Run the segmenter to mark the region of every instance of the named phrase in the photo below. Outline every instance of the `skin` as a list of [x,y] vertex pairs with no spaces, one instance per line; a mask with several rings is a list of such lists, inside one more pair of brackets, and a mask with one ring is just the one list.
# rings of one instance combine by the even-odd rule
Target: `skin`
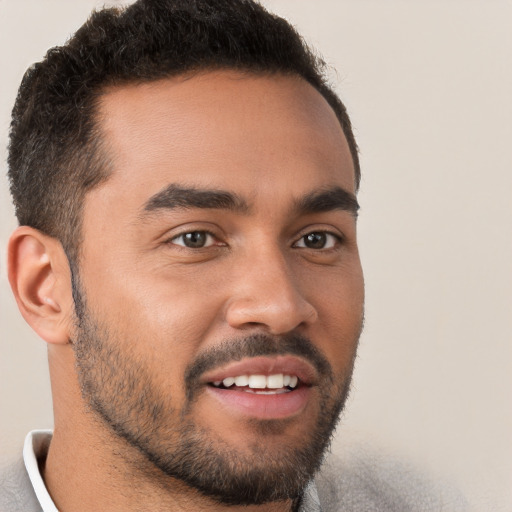
[[[356,216],[342,207],[322,212],[297,211],[296,203],[310,193],[338,187],[355,196],[354,170],[348,146],[334,113],[319,93],[298,77],[258,76],[222,71],[116,88],[106,92],[101,99],[99,122],[113,170],[111,177],[86,195],[83,213],[83,238],[80,261],[80,285],[87,298],[87,307],[98,323],[105,326],[121,351],[151,370],[152,384],[161,391],[170,390],[173,410],[182,411],[186,404],[184,377],[187,366],[198,356],[228,340],[255,334],[282,335],[297,334],[307,337],[330,364],[338,386],[351,372],[363,319],[363,280],[356,239]],[[98,510],[221,510],[226,508],[154,469],[142,454],[113,433],[89,407],[81,394],[72,340],[77,338],[68,264],[59,242],[25,226],[15,231],[10,242],[10,280],[23,316],[48,344],[56,429],[44,471],[45,482],[58,508],[64,512]],[[194,423],[207,430],[213,438],[250,458],[256,444],[279,453],[304,441],[318,417],[318,391],[313,385],[306,405],[269,433],[254,427],[254,418],[220,406],[205,389],[199,392],[190,413]],[[149,213],[144,209],[149,200],[171,184],[199,189],[223,190],[242,198],[247,208],[241,210],[218,208],[158,209]],[[181,234],[205,230],[211,233],[207,248],[184,248]],[[303,236],[314,232],[328,233],[325,248],[307,248]],[[243,510],[290,510],[289,501],[248,507]]]

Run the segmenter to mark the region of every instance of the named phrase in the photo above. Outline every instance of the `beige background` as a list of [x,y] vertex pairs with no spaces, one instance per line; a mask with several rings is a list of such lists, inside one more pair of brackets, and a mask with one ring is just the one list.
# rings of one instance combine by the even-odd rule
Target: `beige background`
[[[461,488],[476,511],[512,511],[512,51],[512,1],[500,0],[267,0],[266,4],[292,21],[338,71],[331,73],[352,116],[361,150],[363,178],[361,195],[360,239],[367,284],[367,324],[360,351],[353,392],[333,450],[341,454],[350,446],[365,446],[407,460]],[[5,275],[5,244],[15,224],[4,172],[9,115],[21,76],[28,65],[43,56],[47,48],[63,42],[86,17],[91,7],[103,3],[92,0],[0,0],[0,263],[0,424],[2,457],[15,457],[26,430],[52,426],[51,405],[44,344],[25,326],[12,300]]]

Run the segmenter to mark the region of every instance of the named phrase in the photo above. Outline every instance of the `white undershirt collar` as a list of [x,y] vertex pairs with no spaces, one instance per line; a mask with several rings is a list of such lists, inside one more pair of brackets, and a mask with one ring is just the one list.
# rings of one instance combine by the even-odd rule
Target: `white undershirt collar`
[[23,454],[24,463],[34,490],[43,512],[58,512],[58,511],[47,490],[39,470],[38,459],[45,458],[47,449],[52,436],[52,430],[33,430],[26,436],[24,445]]

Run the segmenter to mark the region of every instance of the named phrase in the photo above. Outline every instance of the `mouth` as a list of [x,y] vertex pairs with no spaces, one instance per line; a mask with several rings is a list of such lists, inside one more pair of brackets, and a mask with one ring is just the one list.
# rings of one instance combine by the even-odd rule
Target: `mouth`
[[220,381],[215,381],[207,384],[219,389],[229,389],[233,391],[237,391],[258,394],[271,395],[288,393],[296,389],[299,383],[299,378],[295,375],[287,375],[280,373],[269,375],[241,375],[234,377],[227,377]]
[[279,356],[274,358],[264,357],[251,358],[229,364],[206,375],[202,381],[210,395],[214,397],[221,405],[224,411],[237,415],[262,419],[282,419],[300,414],[306,407],[311,397],[311,391],[317,380],[317,374],[314,368],[307,362],[294,356]]

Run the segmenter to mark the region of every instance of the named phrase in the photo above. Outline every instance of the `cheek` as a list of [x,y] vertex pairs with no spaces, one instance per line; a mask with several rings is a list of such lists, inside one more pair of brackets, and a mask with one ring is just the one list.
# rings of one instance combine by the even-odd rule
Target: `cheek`
[[96,319],[104,326],[108,328],[112,342],[120,346],[124,352],[130,353],[133,360],[150,371],[154,382],[161,389],[169,389],[177,401],[183,393],[183,375],[188,364],[194,359],[216,318],[218,307],[211,293],[202,292],[200,284],[194,280],[176,277],[172,279],[164,273],[143,276],[132,271],[132,277],[128,279],[119,267],[117,272],[109,272],[95,279],[84,278],[88,307]]
[[215,317],[218,306],[215,301],[215,294],[211,292],[212,286],[204,281],[200,272],[193,275],[183,275],[170,269],[138,268],[134,266],[124,268],[121,261],[116,268],[92,269],[90,283],[87,289],[88,300],[94,308],[106,315],[116,324],[124,324],[137,331],[160,332],[166,335],[174,332],[181,337],[194,340],[199,335],[209,321]]
[[338,274],[325,281],[319,289],[316,303],[319,316],[317,330],[313,336],[316,341],[336,370],[345,372],[348,366],[352,364],[362,327],[364,312],[364,282],[360,265],[354,265],[349,272],[341,270]]

